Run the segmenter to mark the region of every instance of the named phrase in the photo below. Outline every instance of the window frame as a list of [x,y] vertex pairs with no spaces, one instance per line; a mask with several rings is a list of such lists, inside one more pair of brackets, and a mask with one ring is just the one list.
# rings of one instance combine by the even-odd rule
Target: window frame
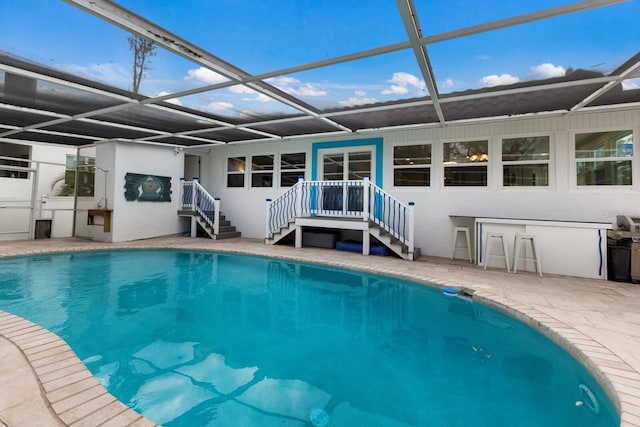
[[[433,187],[433,178],[434,176],[433,171],[435,144],[430,141],[423,141],[419,142],[401,143],[392,145],[391,150],[391,161],[390,159],[392,173],[390,177],[391,183],[391,187],[395,189],[429,189]],[[421,163],[405,165],[395,165],[396,160],[395,153],[396,148],[401,147],[409,147],[412,146],[429,146],[429,163]],[[395,176],[397,170],[409,170],[412,169],[427,169],[428,175],[428,185],[396,185]]]
[[[226,189],[246,189],[247,185],[247,181],[246,177],[247,171],[247,155],[229,155],[226,157],[225,168],[225,175],[226,179],[225,186]],[[244,171],[229,171],[229,161],[232,159],[243,159],[244,163]],[[230,175],[238,176],[242,176],[243,182],[243,186],[229,186],[229,179]]]
[[[492,170],[494,162],[493,159],[495,156],[493,148],[496,144],[493,143],[493,138],[488,136],[483,137],[465,138],[459,138],[443,140],[441,142],[440,164],[442,168],[441,184],[443,191],[468,190],[473,189],[479,191],[487,191],[491,188],[492,182]],[[473,142],[486,142],[487,146],[487,153],[488,157],[486,161],[476,162],[468,162],[456,164],[448,164],[445,161],[446,144],[461,143],[471,143]],[[447,168],[459,168],[478,167],[483,165],[486,169],[486,185],[446,185],[445,181],[447,173]]]
[[[570,170],[571,187],[578,191],[613,191],[618,190],[627,191],[631,189],[636,189],[640,187],[637,162],[638,154],[637,146],[633,144],[633,152],[631,156],[627,157],[612,156],[606,157],[581,158],[576,156],[576,135],[590,133],[594,134],[601,133],[631,131],[632,141],[640,134],[637,126],[622,126],[620,127],[594,128],[574,130],[570,133],[569,140],[571,165]],[[582,185],[578,184],[578,163],[613,162],[619,161],[626,161],[630,163],[631,167],[631,184],[615,184],[611,185],[601,184],[596,184]]]
[[[6,145],[7,149],[15,152],[19,154],[1,151],[0,156],[15,159],[22,159],[18,160],[0,159],[0,178],[27,180],[31,180],[31,171],[25,169],[30,169],[33,154],[31,145],[25,144],[19,144],[11,142],[1,142],[0,145]],[[3,169],[2,166],[6,166],[18,168],[24,168],[25,170]],[[16,147],[20,148],[12,148],[11,146]]]
[[[95,197],[95,190],[96,160],[95,156],[87,156],[72,154],[67,154],[65,160],[65,173],[64,184],[70,188],[72,193],[80,197],[90,198]],[[76,188],[76,181],[78,184],[78,188]],[[87,182],[80,182],[85,179]],[[76,180],[76,173],[78,177]]]
[[[283,183],[283,173],[287,173],[298,172],[298,177],[302,176],[305,181],[307,174],[309,154],[305,151],[293,151],[291,152],[285,152],[279,154],[277,163],[278,167],[277,171],[278,173],[278,188],[291,188],[294,184],[290,186],[281,184]],[[298,168],[297,169],[291,168],[292,169],[282,167],[282,156],[286,156],[289,155],[304,155],[304,165],[302,169]]]
[[[517,134],[501,135],[497,137],[497,166],[498,180],[501,189],[508,191],[531,191],[535,190],[542,191],[551,190],[555,188],[555,168],[554,170],[555,161],[554,157],[555,151],[555,142],[552,134],[540,132],[541,133],[521,134]],[[529,138],[535,138],[537,137],[547,137],[549,145],[549,158],[546,160],[532,160],[504,161],[502,158],[503,141],[508,139]],[[534,165],[547,164],[548,184],[545,186],[533,186],[505,185],[504,166]]]
[[349,145],[332,148],[324,148],[317,150],[317,159],[316,172],[319,180],[324,180],[324,156],[329,155],[343,155],[343,159],[347,159],[344,165],[344,174],[348,176],[349,162],[349,155],[356,153],[370,153],[370,171],[369,180],[374,183],[376,182],[376,174],[379,173],[376,169],[378,168],[377,153],[378,147],[374,144],[368,144],[364,145]]
[[[249,163],[250,165],[249,176],[250,178],[248,183],[250,188],[274,188],[275,184],[274,179],[274,175],[276,164],[276,154],[251,154]],[[271,158],[271,169],[254,169],[254,158],[258,157]],[[254,176],[259,175],[271,175],[271,185],[254,185]],[[245,171],[246,169],[246,162],[245,164]]]

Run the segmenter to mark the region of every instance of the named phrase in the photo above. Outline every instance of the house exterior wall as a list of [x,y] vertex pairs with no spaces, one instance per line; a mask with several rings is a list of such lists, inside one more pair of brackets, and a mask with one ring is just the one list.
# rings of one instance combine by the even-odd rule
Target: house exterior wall
[[[116,242],[134,240],[174,234],[186,231],[188,227],[186,220],[177,216],[180,188],[180,180],[184,166],[184,155],[182,151],[175,151],[173,147],[126,143],[122,142],[109,142],[96,145],[96,164],[108,173],[96,173],[95,194],[96,203],[101,199],[104,192],[104,180],[106,176],[107,210],[113,210],[111,222],[111,232],[105,233],[102,226],[90,226],[91,237],[96,240]],[[171,202],[132,200],[125,200],[125,177],[126,173],[167,177],[171,177]]]
[[[213,147],[207,152],[194,150],[193,154],[201,155],[201,183],[215,196],[221,198],[221,209],[245,237],[264,238],[265,210],[265,198],[275,198],[286,190],[278,186],[278,155],[283,153],[306,152],[305,180],[312,178],[311,161],[314,144],[341,141],[357,141],[368,138],[382,138],[382,187],[403,202],[415,201],[415,240],[423,254],[434,256],[450,256],[453,225],[472,225],[474,217],[495,217],[525,219],[614,223],[617,214],[640,216],[640,166],[638,156],[638,142],[640,138],[640,108],[626,111],[580,113],[551,117],[506,120],[455,126],[372,132],[355,136],[316,137],[269,142],[234,144]],[[632,163],[633,186],[629,187],[599,186],[577,186],[574,133],[633,129],[635,142]],[[506,187],[502,185],[502,168],[500,146],[503,137],[550,136],[549,186],[545,187]],[[487,187],[444,187],[443,144],[447,142],[475,140],[486,139],[489,143]],[[393,147],[398,144],[432,144],[431,183],[430,187],[393,187]],[[245,156],[249,170],[251,155],[276,155],[273,187],[250,188],[250,172],[245,172],[245,188],[226,188],[227,158],[237,156]]]
[[[55,197],[54,185],[58,178],[64,176],[66,156],[76,154],[76,148],[56,145],[27,143],[23,145],[31,147],[30,161],[39,162],[48,162],[39,165],[37,181],[34,188],[33,178],[34,174],[30,173],[28,179],[23,179],[0,177],[0,210],[0,240],[28,239],[29,230],[30,207],[33,198],[35,202],[34,221],[40,219],[52,219],[52,237],[67,237],[71,235],[71,220],[68,212],[63,210],[73,209],[73,197]],[[61,210],[53,213],[47,209]],[[30,167],[36,167],[37,163],[31,163]],[[0,156],[7,155],[0,152]]]

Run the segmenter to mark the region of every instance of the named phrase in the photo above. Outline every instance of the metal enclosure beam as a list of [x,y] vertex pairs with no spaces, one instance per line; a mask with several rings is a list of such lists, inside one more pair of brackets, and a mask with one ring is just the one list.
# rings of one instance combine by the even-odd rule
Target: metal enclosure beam
[[439,97],[437,88],[428,54],[425,46],[420,41],[422,31],[421,30],[413,0],[396,0],[410,43],[423,77],[426,86],[440,123],[444,126],[446,123],[439,101]]
[[[250,83],[244,83],[242,79],[251,78],[250,74],[180,37],[153,23],[114,3],[106,0],[63,0],[128,31],[151,40],[168,50],[211,70],[237,83],[245,86],[255,91],[287,105],[312,117],[320,118],[320,111],[314,107],[264,81],[254,81]],[[350,132],[353,130],[323,117],[323,120],[340,129]]]

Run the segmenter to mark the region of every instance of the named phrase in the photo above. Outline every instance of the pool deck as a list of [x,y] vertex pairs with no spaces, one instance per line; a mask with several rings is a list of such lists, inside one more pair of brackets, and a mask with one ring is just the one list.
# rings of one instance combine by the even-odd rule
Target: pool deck
[[[546,275],[542,278],[532,273],[520,271],[514,275],[498,269],[484,270],[463,260],[423,257],[414,262],[388,257],[370,256],[324,249],[265,245],[261,240],[244,238],[216,241],[206,239],[172,236],[122,243],[102,243],[73,238],[0,242],[0,257],[51,252],[125,248],[178,248],[211,250],[262,255],[357,269],[431,283],[444,287],[466,288],[473,294],[473,299],[498,308],[530,324],[557,342],[588,367],[612,397],[620,412],[622,427],[640,427],[640,285],[553,275]],[[86,369],[66,344],[55,335],[23,319],[0,310],[0,426],[155,426],[112,397]]]

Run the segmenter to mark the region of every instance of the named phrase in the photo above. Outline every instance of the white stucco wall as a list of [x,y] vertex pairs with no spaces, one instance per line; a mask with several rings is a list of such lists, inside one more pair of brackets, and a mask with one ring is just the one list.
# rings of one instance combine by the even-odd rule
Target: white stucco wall
[[[188,227],[186,220],[177,216],[180,180],[184,166],[184,155],[182,151],[176,152],[173,147],[169,147],[121,142],[110,142],[97,145],[96,164],[101,168],[107,170],[106,179],[107,209],[113,210],[110,233],[104,233],[101,226],[91,226],[93,239],[116,242],[141,239],[178,233],[186,231]],[[129,201],[125,200],[125,177],[126,173],[171,177],[171,202]],[[105,173],[96,172],[95,199],[96,203],[103,197]]]
[[[414,201],[416,205],[416,246],[421,248],[423,254],[438,256],[450,256],[452,227],[459,222],[470,226],[469,221],[451,217],[458,215],[597,222],[613,223],[617,214],[640,215],[640,161],[638,156],[640,136],[640,109],[617,112],[577,114],[554,117],[498,121],[480,124],[368,133],[356,136],[298,139],[267,143],[262,142],[229,145],[212,147],[208,152],[193,152],[201,155],[201,182],[215,196],[221,198],[222,210],[245,237],[264,238],[265,198],[273,198],[285,191],[280,188],[249,188],[250,178],[247,172],[244,188],[226,188],[226,170],[227,158],[233,156],[246,156],[248,162],[251,155],[307,152],[306,180],[311,177],[311,152],[313,143],[383,137],[383,188],[402,201]],[[633,188],[595,187],[578,187],[575,182],[574,133],[632,129],[634,133]],[[503,137],[549,135],[551,144],[550,183],[549,187],[502,187],[499,146]],[[444,168],[442,161],[443,142],[489,139],[488,187],[443,187]],[[393,188],[393,146],[400,144],[415,144],[432,143],[431,186],[418,188]]]
[[[487,217],[599,222],[613,223],[617,214],[640,216],[640,164],[638,145],[640,138],[640,109],[615,112],[576,114],[556,117],[497,121],[481,124],[374,132],[358,135],[305,138],[277,141],[223,145],[175,152],[173,147],[115,142],[98,144],[96,151],[97,166],[110,172],[96,172],[95,199],[78,200],[78,209],[99,208],[98,201],[104,197],[106,180],[107,209],[114,210],[111,233],[104,233],[99,226],[86,226],[86,216],[79,213],[76,225],[76,234],[106,241],[125,241],[184,232],[188,230],[188,221],[177,216],[180,179],[183,175],[185,153],[201,156],[200,181],[214,196],[221,198],[223,212],[245,237],[264,238],[265,199],[276,197],[286,190],[276,185],[271,188],[250,188],[250,173],[246,171],[245,188],[226,188],[227,157],[276,154],[302,152],[307,153],[305,179],[312,179],[311,157],[313,144],[335,141],[356,141],[366,138],[383,138],[382,187],[402,201],[414,201],[416,205],[416,245],[426,255],[449,256],[451,248],[451,234],[453,225],[471,225],[472,220],[461,219],[456,216]],[[632,188],[598,187],[578,187],[575,182],[574,136],[575,132],[590,132],[629,129],[634,130],[633,184]],[[549,135],[551,144],[550,184],[547,188],[502,187],[499,147],[502,137]],[[443,184],[444,168],[442,162],[443,142],[489,139],[488,185],[484,187],[469,187],[445,188]],[[393,188],[393,147],[398,145],[432,143],[431,187]],[[172,193],[171,202],[126,201],[124,197],[125,176],[127,172],[171,177]],[[63,163],[67,154],[76,154],[75,148],[39,145],[33,145],[32,158]],[[5,204],[28,198],[31,188],[30,180],[21,180],[14,186],[0,182],[0,199]],[[50,181],[61,171],[43,170],[38,188],[38,199],[50,189]],[[2,221],[24,221],[25,212],[14,211]],[[54,227],[54,236],[66,235],[68,227]],[[56,206],[63,204],[64,200],[55,200]],[[15,223],[16,230],[24,224]],[[18,185],[25,187],[16,193]]]
[[[67,155],[75,155],[76,151],[75,147],[45,144],[38,144],[25,142],[24,145],[31,146],[31,161],[46,162],[39,165],[32,163],[31,167],[38,168],[38,176],[35,188],[35,206],[34,219],[53,219],[52,234],[56,237],[66,237],[71,235],[71,220],[68,214],[62,213],[55,215],[45,209],[73,209],[73,197],[56,198],[51,204],[43,203],[43,195],[47,195],[47,202],[55,195],[52,186],[57,178],[64,174]],[[0,206],[4,207],[0,211],[0,240],[28,239],[30,211],[33,193],[33,176],[31,172],[28,179],[17,179],[0,177]],[[17,206],[26,207],[17,210]],[[46,163],[57,163],[55,165]],[[44,208],[44,211],[37,211]]]

